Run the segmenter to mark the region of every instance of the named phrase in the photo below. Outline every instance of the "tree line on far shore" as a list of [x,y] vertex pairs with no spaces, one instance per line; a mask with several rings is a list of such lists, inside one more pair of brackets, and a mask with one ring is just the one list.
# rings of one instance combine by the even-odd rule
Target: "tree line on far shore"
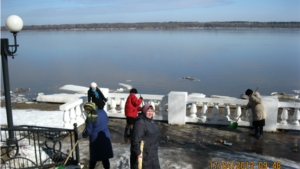
[[[188,29],[211,28],[300,28],[300,22],[257,22],[235,21],[229,22],[156,22],[134,23],[102,23],[80,24],[71,24],[49,25],[38,25],[24,26],[22,30],[101,30],[124,29]],[[1,30],[6,30],[3,26]]]

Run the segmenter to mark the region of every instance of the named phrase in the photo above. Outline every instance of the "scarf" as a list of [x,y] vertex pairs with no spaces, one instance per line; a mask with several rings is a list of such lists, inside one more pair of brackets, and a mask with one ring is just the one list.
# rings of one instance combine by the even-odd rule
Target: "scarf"
[[96,88],[91,90],[94,92],[96,98],[98,99],[99,97],[99,95],[97,91],[96,92]]

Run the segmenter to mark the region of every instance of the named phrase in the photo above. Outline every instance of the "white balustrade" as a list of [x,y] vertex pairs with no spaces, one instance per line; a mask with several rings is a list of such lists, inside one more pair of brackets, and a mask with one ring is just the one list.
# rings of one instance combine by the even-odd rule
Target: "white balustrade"
[[295,108],[294,111],[293,120],[293,124],[299,126],[300,114],[299,108]]
[[241,121],[241,116],[242,112],[241,109],[241,105],[239,104],[236,105],[235,116],[235,120],[240,121]]
[[219,108],[218,104],[220,103],[213,103],[214,105],[212,113],[212,119],[211,117],[212,121],[216,121],[220,118],[218,117],[219,115]]
[[192,105],[190,111],[190,117],[193,118],[197,118],[196,112],[197,114],[197,108],[195,103],[192,103]]
[[63,127],[68,128],[72,127],[71,120],[69,114],[69,110],[65,110],[67,111],[64,111],[63,119],[64,123]]
[[202,108],[201,111],[201,115],[200,120],[201,118],[202,122],[205,122],[206,121],[208,109],[207,105],[208,103],[207,102],[203,102]]
[[76,123],[79,125],[83,124],[84,122],[84,112],[81,107],[82,107],[82,105],[86,99],[82,98],[81,98],[74,100],[64,104],[59,107],[59,109],[63,111],[64,115],[63,114],[64,127],[67,128],[73,128],[73,124]]
[[[156,109],[155,112],[160,114],[154,116],[154,119],[159,120],[167,120],[169,124],[174,124],[181,125],[187,122],[217,124],[228,125],[228,123],[234,122],[240,115],[239,124],[241,126],[251,126],[253,116],[252,115],[251,109],[246,110],[245,115],[243,115],[241,107],[247,104],[248,100],[232,98],[208,98],[202,97],[198,94],[194,94],[188,95],[187,92],[171,92],[167,95],[155,95],[143,94],[143,103],[149,103]],[[291,129],[300,130],[299,122],[300,118],[299,108],[300,110],[300,103],[279,102],[277,98],[265,96],[266,97],[262,97],[263,102],[267,115],[264,130],[269,131],[276,131],[276,129]],[[64,111],[63,119],[65,127],[72,128],[74,122],[81,124],[84,120],[84,112],[82,108],[83,102],[82,98],[76,101],[68,102],[59,108]],[[124,112],[125,106],[125,102],[129,94],[121,93],[107,93],[106,95],[108,99],[109,111],[107,111],[109,117],[114,117],[125,118]],[[192,103],[190,110],[190,114],[188,117],[186,110],[187,110],[186,103]],[[278,111],[279,107],[283,109],[280,118],[279,123],[277,123]],[[288,117],[288,108],[292,108],[294,111],[292,116]],[[208,113],[208,107],[212,107],[212,112],[211,116],[207,117]],[[197,106],[200,106],[201,111],[198,118],[197,115],[198,111]],[[221,107],[224,106],[224,111],[220,112],[219,107]],[[236,108],[232,113],[231,108]],[[117,110],[117,105],[119,105],[119,110]]]
[[75,117],[77,123],[78,122],[80,124],[85,122],[84,118],[85,120],[85,118],[83,113],[81,112],[83,112],[81,107],[83,107],[81,105],[77,105],[75,108],[76,119]]
[[281,116],[281,122],[280,123],[284,125],[288,124],[287,123],[288,116],[288,112],[287,108],[283,108]]
[[225,106],[224,111],[223,115],[224,114],[223,120],[226,121],[230,121],[230,116],[229,118],[230,112],[230,104],[226,103],[223,105]]
[[117,112],[116,107],[116,103],[115,98],[111,98],[110,107],[109,113],[116,113]]
[[120,105],[120,111],[118,111],[122,114],[125,114],[125,102],[124,98],[121,98]]
[[70,114],[69,113],[70,119],[70,123],[72,124],[76,123],[76,117],[75,108],[71,108],[69,112]]

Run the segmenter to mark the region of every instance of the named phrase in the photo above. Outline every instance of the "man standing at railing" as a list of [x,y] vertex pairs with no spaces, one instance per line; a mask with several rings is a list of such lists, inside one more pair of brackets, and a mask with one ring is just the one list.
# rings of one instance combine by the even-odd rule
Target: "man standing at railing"
[[251,135],[255,137],[258,139],[262,139],[263,137],[263,126],[265,126],[265,122],[266,114],[262,101],[260,94],[256,91],[253,93],[254,92],[250,89],[247,89],[245,93],[249,98],[249,101],[247,105],[246,104],[246,109],[247,109],[251,108],[253,115],[253,124],[255,131],[255,133]]
[[125,128],[124,137],[124,141],[127,142],[129,141],[132,134],[133,129],[133,125],[135,120],[138,116],[138,111],[141,111],[141,107],[139,106],[143,101],[143,99],[140,95],[140,98],[137,98],[136,94],[138,93],[137,89],[133,88],[132,88],[128,97],[125,104],[125,109],[126,123],[127,123]]

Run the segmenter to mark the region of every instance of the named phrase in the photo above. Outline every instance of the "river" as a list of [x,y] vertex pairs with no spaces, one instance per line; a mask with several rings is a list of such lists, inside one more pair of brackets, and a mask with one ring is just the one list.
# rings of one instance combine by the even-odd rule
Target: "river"
[[[262,95],[268,95],[272,92],[278,92],[293,93],[293,90],[300,90],[300,29],[244,28],[213,28],[209,29],[163,30],[147,30],[77,31],[66,30],[56,31],[22,31],[18,33],[17,38],[19,46],[15,59],[8,58],[9,65],[10,87],[12,91],[20,87],[32,89],[26,93],[27,97],[34,98],[40,92],[48,94],[67,92],[59,89],[63,85],[70,84],[88,86],[93,80],[101,87],[116,89],[121,87],[119,83],[129,84],[138,89],[140,94],[167,94],[171,91],[186,91],[190,93],[202,93],[207,96],[214,95],[220,95],[234,97],[239,97],[248,88],[255,90],[257,86],[260,86],[259,90]],[[9,38],[9,43],[13,43],[13,35],[6,31],[1,31],[1,38]],[[199,81],[192,81],[181,78],[190,77],[201,79]]]

